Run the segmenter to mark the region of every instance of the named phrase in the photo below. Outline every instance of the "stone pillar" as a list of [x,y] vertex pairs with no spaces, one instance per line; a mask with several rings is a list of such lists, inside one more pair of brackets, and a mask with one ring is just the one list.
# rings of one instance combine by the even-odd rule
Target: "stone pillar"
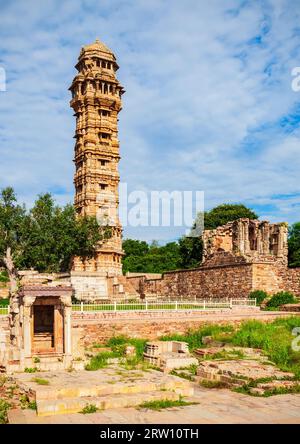
[[32,296],[25,296],[24,299],[23,323],[23,338],[24,344],[23,342],[24,355],[25,359],[31,357],[32,355],[33,343],[32,345],[33,337],[33,322],[32,307],[35,301],[36,297]]

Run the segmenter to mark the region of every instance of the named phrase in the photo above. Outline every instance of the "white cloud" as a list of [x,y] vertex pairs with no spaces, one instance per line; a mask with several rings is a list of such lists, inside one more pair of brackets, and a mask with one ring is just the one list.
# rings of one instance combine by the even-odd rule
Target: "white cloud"
[[[36,194],[43,191],[61,189],[57,196],[61,202],[72,200],[73,148],[74,119],[68,106],[69,96],[68,87],[75,73],[73,68],[81,46],[99,37],[116,52],[120,66],[119,77],[125,87],[124,107],[120,116],[121,178],[132,189],[205,190],[207,208],[226,201],[241,201],[257,207],[260,213],[272,219],[298,220],[298,197],[283,197],[298,193],[299,149],[299,135],[297,131],[287,132],[277,122],[292,111],[300,96],[291,90],[291,68],[300,64],[299,30],[300,0],[249,2],[212,0],[208,3],[196,0],[172,0],[172,8],[166,0],[137,1],[105,0],[83,1],[33,0],[25,2],[15,0],[2,7],[0,34],[3,50],[0,54],[0,66],[6,67],[8,82],[6,93],[0,93],[0,186],[13,185],[22,199],[30,203]],[[158,238],[174,238],[178,232],[156,232]],[[155,235],[149,228],[140,237],[148,238]]]

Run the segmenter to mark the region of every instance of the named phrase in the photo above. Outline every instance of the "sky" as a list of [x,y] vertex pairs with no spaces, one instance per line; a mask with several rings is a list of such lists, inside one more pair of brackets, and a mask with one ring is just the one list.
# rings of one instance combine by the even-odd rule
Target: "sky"
[[[286,221],[292,223],[300,220],[300,190],[299,181],[300,159],[300,93],[292,89],[292,69],[300,66],[300,0],[138,0],[5,0],[0,0],[0,66],[6,73],[6,91],[0,91],[0,188],[13,185],[20,200],[30,206],[39,193],[51,192],[60,204],[74,201],[73,165],[75,119],[69,106],[70,96],[68,89],[76,72],[74,67],[81,47],[98,38],[114,51],[120,68],[117,74],[126,91],[123,97],[123,109],[119,116],[120,164],[121,181],[127,184],[129,191],[140,190],[148,192],[155,190],[204,191],[206,211],[221,203],[242,203],[254,209],[261,218],[273,222]],[[184,233],[187,227],[124,227],[124,237],[165,242],[176,239]]]

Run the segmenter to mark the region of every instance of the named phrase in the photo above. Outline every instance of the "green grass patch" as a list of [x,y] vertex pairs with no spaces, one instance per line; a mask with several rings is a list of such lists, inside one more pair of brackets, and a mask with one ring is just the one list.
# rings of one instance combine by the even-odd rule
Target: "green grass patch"
[[186,401],[180,396],[181,397],[177,400],[173,400],[167,399],[151,401],[147,401],[139,405],[140,409],[144,408],[157,411],[164,409],[175,407],[181,407],[185,406],[199,404],[195,402],[190,402]]
[[107,367],[108,363],[108,360],[113,358],[120,357],[120,354],[116,352],[110,351],[112,352],[102,352],[91,358],[90,362],[85,366],[85,369],[89,371],[94,371]]
[[202,380],[200,383],[201,386],[206,388],[213,389],[218,389],[227,388],[228,386],[229,385],[222,381],[212,380]]
[[25,373],[34,373],[39,371],[37,367],[29,368],[26,367],[24,370]]
[[39,385],[48,385],[50,384],[49,380],[41,378],[34,378],[31,380]]
[[7,422],[7,413],[9,409],[11,406],[6,400],[2,399],[0,399],[0,424],[6,424]]
[[292,341],[294,337],[292,333],[293,328],[300,327],[300,317],[290,317],[283,319],[277,319],[270,323],[265,323],[254,320],[243,323],[238,330],[233,336],[231,340],[234,345],[245,347],[258,348],[263,350],[270,361],[274,362],[278,368],[284,371],[292,372],[298,377],[300,377],[300,352],[292,351]]
[[98,411],[97,407],[93,404],[87,404],[82,410],[80,413],[85,414],[89,414],[96,413]]
[[36,401],[30,401],[27,395],[21,395],[19,399],[20,400],[21,408],[23,409],[27,409],[36,410],[37,408],[37,406]]
[[231,337],[229,334],[234,332],[234,327],[230,325],[219,326],[214,324],[208,324],[200,329],[194,330],[190,330],[184,335],[179,334],[167,335],[161,337],[160,340],[165,341],[180,341],[187,342],[189,346],[189,350],[192,351],[196,349],[204,346],[202,339],[205,336],[213,336],[214,340],[219,340],[221,336],[226,338],[226,342],[230,341]]
[[136,349],[136,356],[140,358],[142,358],[146,342],[148,342],[148,339],[132,338],[121,335],[119,336],[115,336],[109,339],[105,345],[115,352],[119,352],[120,356],[124,355],[124,353],[126,345],[133,345]]

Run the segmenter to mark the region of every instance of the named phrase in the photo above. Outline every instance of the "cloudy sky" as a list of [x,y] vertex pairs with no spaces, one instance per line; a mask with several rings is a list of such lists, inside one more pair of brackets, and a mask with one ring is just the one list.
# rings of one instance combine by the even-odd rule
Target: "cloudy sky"
[[[138,0],[0,0],[0,66],[6,70],[7,92],[0,92],[0,188],[10,185],[15,188],[20,199],[30,205],[38,193],[50,191],[60,203],[73,201],[73,157],[75,120],[69,105],[70,96],[68,88],[75,73],[74,65],[82,45],[92,42],[97,37],[114,50],[120,66],[118,76],[126,90],[120,122],[121,161],[120,165],[121,181],[128,183],[128,190],[204,190],[206,210],[225,202],[241,202],[255,209],[263,220],[294,222],[300,220],[300,188],[299,183],[300,155],[300,93],[292,90],[291,70],[300,65],[300,0]],[[124,235],[141,239],[166,241],[177,238],[186,228],[139,228],[127,227]]]

